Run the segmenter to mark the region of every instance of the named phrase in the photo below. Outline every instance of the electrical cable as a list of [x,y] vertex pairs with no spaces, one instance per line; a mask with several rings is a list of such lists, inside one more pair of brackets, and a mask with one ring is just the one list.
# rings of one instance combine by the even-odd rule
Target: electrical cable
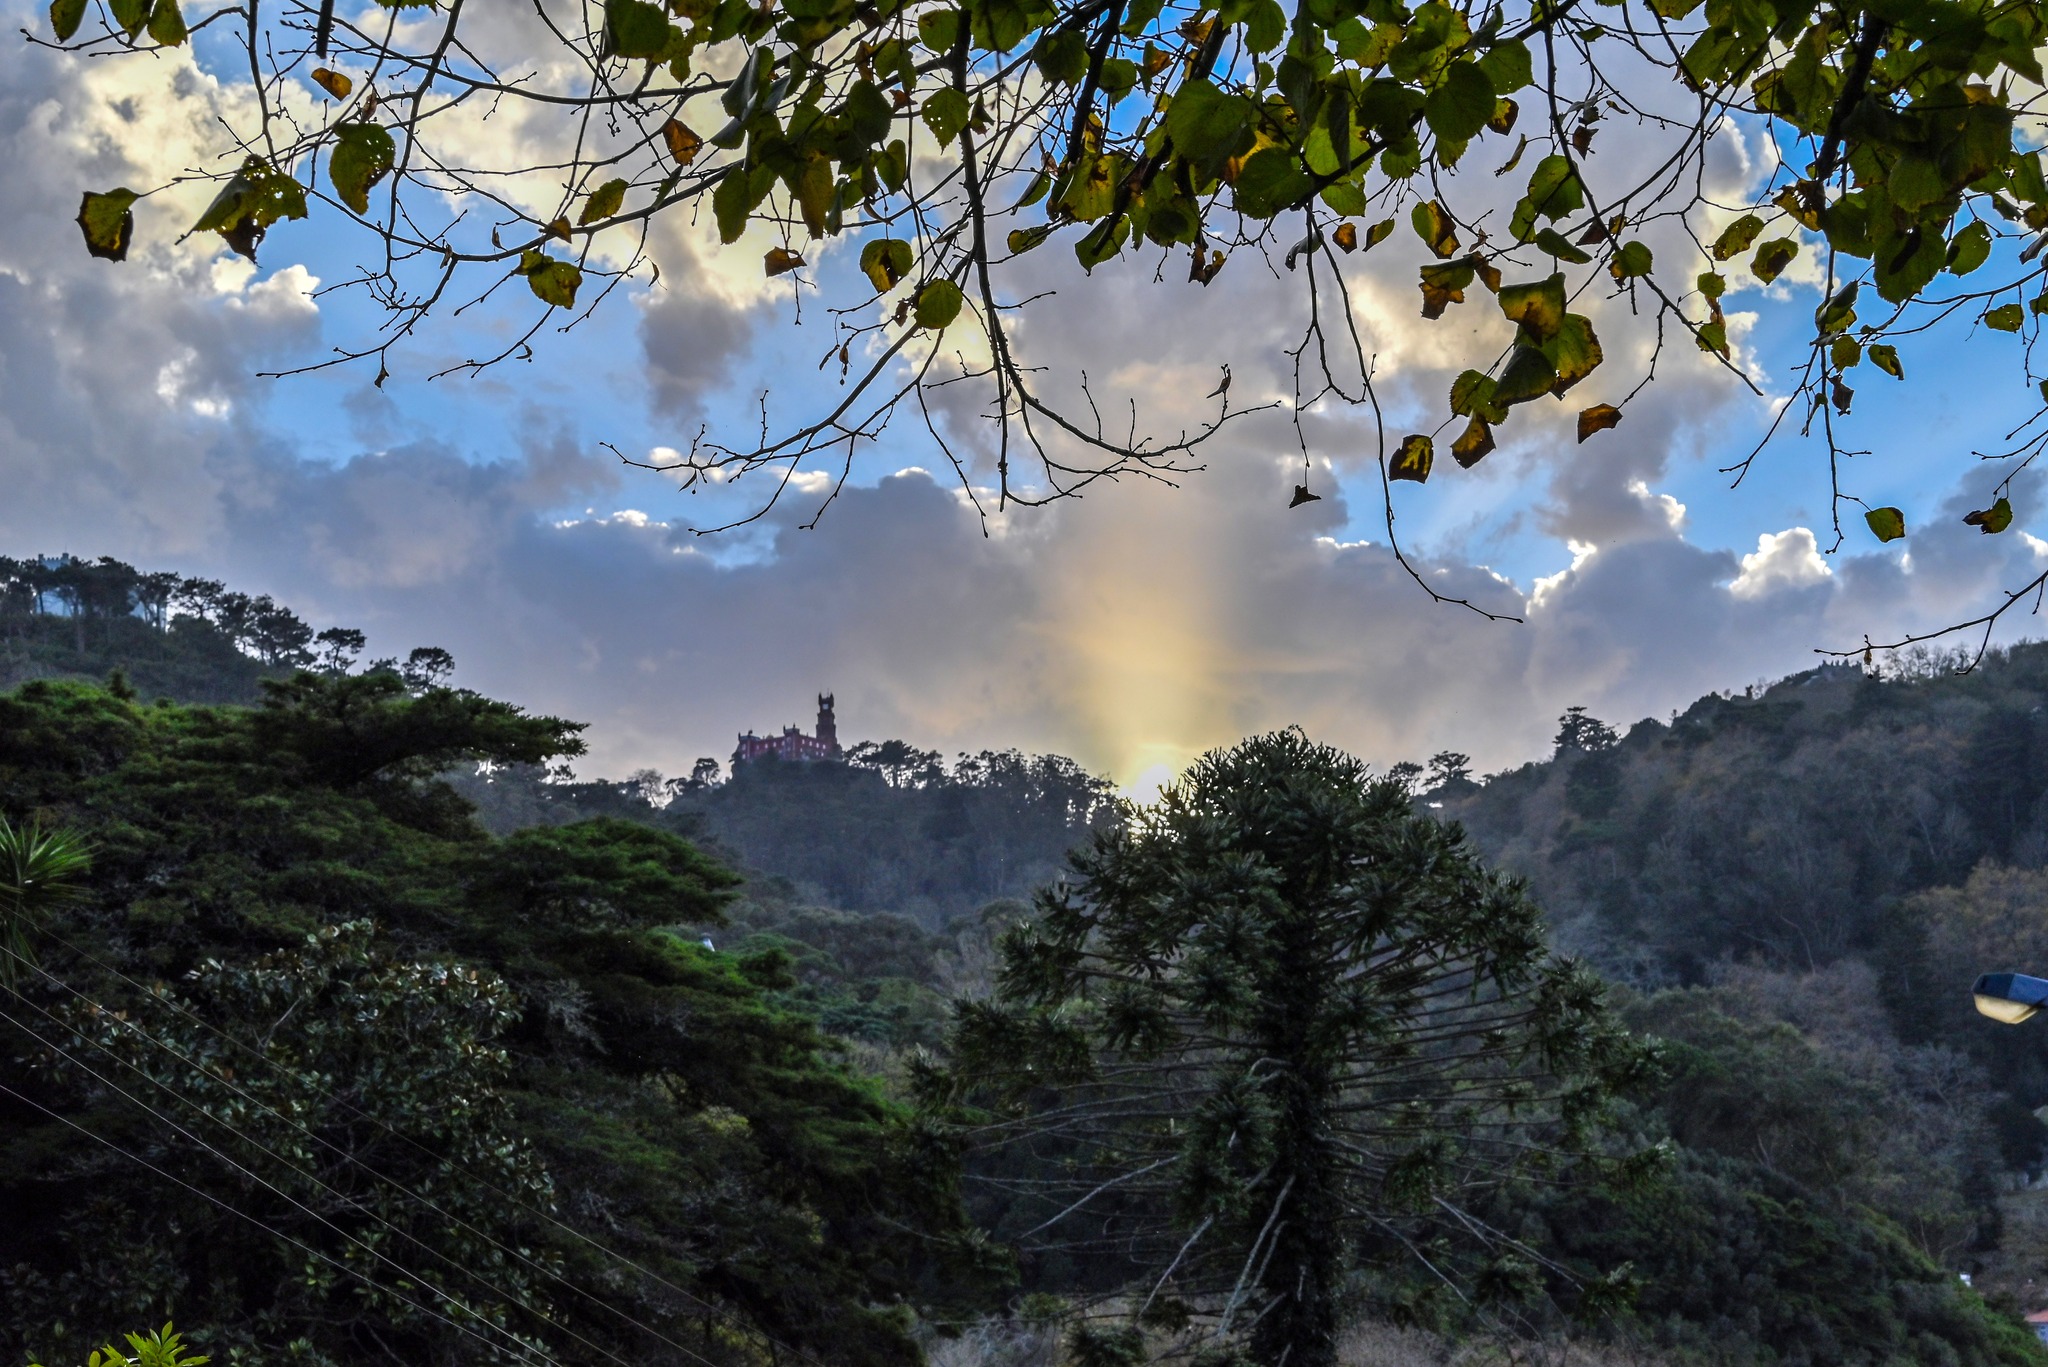
[[[707,1367],[716,1367],[711,1360],[583,1289],[525,1253],[502,1242],[487,1231],[474,1226],[388,1174],[380,1173],[362,1160],[304,1126],[226,1077],[146,1032],[132,1022],[122,1020],[85,995],[32,962],[23,960],[31,969],[95,1009],[101,1011],[149,1045],[159,1048],[228,1089],[268,1114],[395,1191],[481,1239],[497,1251],[516,1260],[612,1313],[633,1327]],[[30,1001],[30,1006],[60,1026],[72,1032],[201,1112],[243,1140],[307,1180],[348,1202],[348,1197],[270,1148],[239,1130],[103,1045],[80,1034],[72,1024]],[[365,1212],[385,1228],[426,1248],[434,1257],[493,1292],[519,1305],[521,1309],[625,1367],[626,1359],[596,1343],[489,1282],[481,1274],[417,1239],[373,1212]],[[283,1074],[283,1066],[265,1057],[266,1062]]]
[[[609,1247],[487,1178],[465,1168],[466,1175],[527,1213],[678,1296],[702,1312],[743,1333],[755,1336],[777,1351],[787,1353],[813,1367],[827,1367],[819,1358],[807,1350],[778,1341],[759,1327],[743,1320],[732,1311],[709,1301],[697,1293],[676,1284],[628,1256]],[[119,969],[71,941],[45,928],[41,934],[178,1014],[235,1049],[275,1070],[283,1067],[259,1049],[211,1023],[169,997],[160,996]],[[437,1162],[445,1160],[409,1136],[396,1131],[379,1118],[338,1099],[322,1097],[342,1111],[373,1126]]]
[[[329,1229],[346,1241],[362,1249],[376,1259],[389,1265],[401,1275],[433,1290],[452,1306],[467,1311],[467,1307],[426,1279],[348,1233],[253,1170],[229,1156],[75,1058],[60,1045],[53,1043],[1,1010],[0,1018],[40,1044],[65,1058],[75,1067],[125,1099],[142,1111],[209,1153],[225,1165],[270,1191]],[[380,1284],[329,1255],[284,1235],[278,1235],[292,1244],[348,1271],[366,1284],[404,1304],[409,1308],[427,1315],[482,1343],[494,1352],[501,1352],[503,1346],[429,1306],[412,1300],[393,1289]],[[0,1088],[79,1130],[83,1128],[1,1083]],[[508,1331],[500,1329],[529,1358],[537,1355],[533,1346],[522,1342]],[[551,1355],[540,1349],[537,1356],[554,1367],[564,1367]],[[203,1196],[208,1194],[172,1176],[173,1181]],[[265,1230],[270,1229],[253,1217],[245,1217]],[[233,1210],[211,1196],[206,1197],[215,1203]],[[144,1162],[161,1175],[169,1175]]]

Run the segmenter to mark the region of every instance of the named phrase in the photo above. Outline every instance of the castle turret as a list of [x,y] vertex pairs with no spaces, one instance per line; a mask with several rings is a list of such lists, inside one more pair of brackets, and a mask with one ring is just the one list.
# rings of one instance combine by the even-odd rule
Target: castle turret
[[819,744],[835,759],[841,753],[836,733],[836,723],[834,709],[834,695],[821,693],[818,697],[818,712],[816,738]]

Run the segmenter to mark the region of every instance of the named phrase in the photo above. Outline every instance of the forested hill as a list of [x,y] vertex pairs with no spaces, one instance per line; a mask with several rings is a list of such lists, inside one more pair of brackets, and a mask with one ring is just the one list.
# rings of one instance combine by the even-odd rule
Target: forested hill
[[1553,757],[1474,782],[1441,762],[1421,797],[1444,818],[1458,820],[1494,860],[1528,877],[1563,938],[1614,977],[1649,985],[1698,981],[1715,962],[1732,959],[1782,968],[1817,969],[1851,955],[1883,955],[1895,939],[1903,895],[1964,883],[1981,864],[2038,870],[2048,854],[2048,643],[1991,654],[1974,672],[1956,674],[1953,660],[1923,654],[1885,678],[1852,666],[1825,667],[1739,694],[1709,694],[1669,721],[1643,720],[1621,732],[1575,708],[1562,719]]
[[[631,819],[710,844],[755,873],[786,881],[788,894],[848,910],[902,912],[935,926],[997,898],[1020,897],[1059,874],[1067,851],[1108,814],[1110,785],[1064,757],[989,750],[944,764],[939,754],[896,739],[855,744],[845,765],[750,764],[721,783],[717,760],[701,760],[693,777],[671,781],[645,769],[622,780],[576,780],[566,768],[512,765],[453,777],[459,790],[478,806],[484,824],[498,833],[606,816]],[[329,678],[389,671],[417,690],[448,681],[454,661],[437,646],[359,664],[367,643],[363,631],[336,625],[317,630],[287,605],[212,580],[138,568],[113,558],[66,555],[0,558],[0,691],[36,679],[106,680],[115,670],[143,700],[255,705],[264,683],[307,669]]]
[[1493,862],[1528,878],[1560,944],[1595,964],[1607,978],[1647,991],[1737,985],[1752,1014],[1831,1038],[1866,1061],[1896,1048],[1936,1051],[1965,1066],[1945,1079],[1934,1053],[1914,1065],[1926,1074],[1908,1090],[1953,1096],[1976,1089],[1997,1099],[1987,1112],[2009,1169],[2039,1173],[2048,1136],[2037,1116],[2048,1103],[2048,1037],[1976,1017],[1968,986],[1984,970],[2048,971],[2048,642],[1991,653],[1974,671],[1957,673],[1958,659],[1921,654],[1888,673],[1826,666],[1759,689],[1704,697],[1666,723],[1646,719],[1621,732],[1575,708],[1562,718],[1552,758],[1474,781],[1455,755],[1440,756],[1417,798],[1442,818],[1459,820]]
[[724,782],[706,781],[716,764],[700,761],[699,778],[670,781],[648,770],[622,781],[573,781],[531,766],[458,777],[455,788],[477,805],[484,824],[500,832],[611,815],[653,824],[720,849],[742,866],[785,882],[788,894],[852,912],[901,912],[934,929],[997,898],[1023,898],[1064,871],[1067,852],[1114,814],[1110,783],[1064,757],[995,750],[960,756],[948,767],[936,753],[892,741],[854,745],[846,763],[782,763],[770,758],[739,765]]
[[[118,1328],[175,1319],[216,1362],[281,1359],[316,1367],[546,1358],[472,1352],[476,1336],[545,1336],[562,1367],[786,1367],[800,1359],[883,1367],[1051,1361],[1035,1317],[1119,1291],[1127,1272],[1044,1245],[1012,1256],[1038,1218],[1018,1196],[1060,1179],[1067,1153],[966,1154],[930,1064],[1020,982],[1008,953],[1038,942],[1017,895],[1060,874],[1063,852],[1118,815],[1104,781],[1057,757],[940,756],[897,741],[853,746],[846,761],[577,781],[578,725],[447,687],[444,651],[352,668],[359,635],[320,636],[278,605],[102,562],[38,560],[7,569],[3,650],[40,670],[126,677],[0,687],[0,838],[67,832],[89,856],[77,883],[1,875],[0,1105],[0,1229],[0,1363],[76,1361]],[[1386,1316],[1460,1336],[1578,1334],[1613,1360],[1664,1367],[2040,1367],[2048,1358],[2018,1318],[2048,1302],[2048,1190],[2041,1189],[2048,1031],[1995,1027],[1971,1014],[1966,986],[1978,967],[2048,967],[2038,728],[2048,651],[2030,647],[1957,679],[1929,665],[1890,681],[1830,670],[1621,734],[1575,711],[1552,759],[1477,782],[1447,753],[1412,795],[1421,810],[1466,821],[1494,862],[1532,877],[1562,939],[1622,988],[1570,974],[1571,1001],[1608,1000],[1616,1023],[1660,1041],[1664,1067],[1600,1114],[1601,1143],[1654,1158],[1617,1185],[1544,1170],[1476,1193],[1467,1232],[1507,1231],[1515,1250],[1487,1266],[1478,1311],[1397,1246],[1364,1242],[1346,1317]],[[255,707],[157,702],[185,640],[212,641],[263,695]],[[1366,785],[1397,840],[1443,841],[1387,786]],[[1450,1340],[1395,1358],[1345,1357],[1344,1366],[1453,1360]],[[1214,891],[1166,865],[1163,900]],[[1359,1197],[1407,1208],[1391,1176]],[[1060,1361],[1137,1367],[1137,1350]],[[1601,1319],[1584,1276],[1621,1297]],[[1397,1077],[1404,1117],[1423,1096]]]
[[[68,554],[0,559],[0,691],[31,680],[68,678],[102,680],[118,668],[141,697],[195,703],[256,704],[264,678],[285,678],[298,669],[314,669],[331,676],[350,672],[367,643],[363,631],[347,627],[315,628],[273,597],[234,591],[222,582],[165,571],[145,571],[111,557],[83,558]],[[409,672],[420,682],[438,682],[452,667],[445,651],[425,646],[402,662],[395,658],[372,661],[367,668]]]

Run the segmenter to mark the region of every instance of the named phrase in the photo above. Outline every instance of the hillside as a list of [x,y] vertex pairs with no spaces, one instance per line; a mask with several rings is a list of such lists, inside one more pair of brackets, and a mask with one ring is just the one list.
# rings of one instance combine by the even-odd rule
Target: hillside
[[1726,957],[1814,969],[1879,946],[1891,901],[1906,893],[1963,882],[1981,862],[2038,868],[2048,856],[2048,643],[1993,654],[1967,675],[1928,657],[1886,679],[1852,666],[1823,667],[1741,695],[1708,695],[1668,721],[1642,720],[1620,734],[1581,713],[1564,718],[1552,759],[1424,794],[1493,856],[1528,876],[1558,923],[1611,972],[1654,982],[1697,981],[1707,965]]
[[[0,559],[0,690],[37,679],[102,680],[118,668],[141,697],[182,702],[252,704],[260,701],[263,678],[284,678],[300,668],[346,673],[365,646],[363,632],[338,626],[318,631],[271,597],[235,592],[220,582],[163,571],[143,571],[109,556],[91,560],[66,555]],[[399,668],[396,659],[377,663]]]
[[[284,1325],[304,1326],[321,1365],[379,1362],[378,1336],[455,1361],[463,1332],[397,1302],[365,1303],[320,1270],[386,1219],[409,1284],[422,1259],[444,1267],[432,1284],[518,1332],[539,1331],[562,1304],[598,1356],[772,1367],[781,1344],[830,1344],[859,1324],[862,1359],[909,1363],[948,1317],[995,1314],[1003,1343],[1100,1277],[1055,1254],[1008,1259],[1018,1201],[1042,1173],[917,1160],[912,1084],[946,1048],[956,1011],[995,992],[996,944],[1073,845],[1117,818],[1105,783],[1061,759],[992,751],[948,764],[901,741],[853,747],[848,764],[748,764],[729,778],[574,780],[577,726],[445,687],[444,653],[353,668],[349,632],[301,640],[275,604],[268,650],[216,584],[211,614],[131,596],[94,609],[76,584],[118,582],[119,562],[40,561],[11,585],[71,565],[72,587],[1,600],[16,655],[53,674],[58,652],[107,684],[40,679],[0,693],[0,815],[70,828],[94,845],[85,898],[40,928],[45,954],[4,1027],[0,1202],[30,1214],[0,1237],[0,1299],[29,1309],[15,1347],[95,1333],[110,1297],[199,1329],[218,1356],[276,1348]],[[2048,1034],[1993,1026],[1970,1011],[1966,984],[1979,967],[2048,967],[2046,647],[2023,647],[1960,678],[1927,662],[1890,679],[1826,669],[1621,732],[1574,710],[1551,758],[1477,781],[1440,755],[1418,808],[1463,823],[1489,860],[1531,880],[1562,944],[1600,967],[1622,1023],[1662,1042],[1664,1070],[1607,1119],[1613,1144],[1663,1155],[1622,1186],[1548,1172],[1489,1193],[1477,1213],[1519,1245],[1488,1301],[1467,1303],[1427,1277],[1360,1271],[1346,1314],[1431,1328],[1432,1358],[1503,1333],[1643,1364],[2033,1364],[2045,1360],[2017,1317],[2048,1300],[2048,1192],[2034,1189],[2048,1132],[2031,1112],[2048,1098]],[[414,1223],[402,1204],[353,1224],[357,1199],[231,1120],[248,1084],[120,1053],[139,1021],[188,1052],[208,1029],[259,1035],[316,1071],[261,1084],[311,1116],[319,1144],[376,1166],[397,1153],[350,1117],[370,1116],[409,1148],[455,1146],[505,1166],[463,1174],[405,1159],[400,1170],[477,1230]],[[144,703],[150,662],[189,664],[194,688],[246,679],[257,707]],[[293,1247],[227,1217],[240,1189],[208,1144],[263,1173],[262,1218]],[[168,1142],[133,1107],[130,1087],[177,1092],[193,1132]],[[183,1197],[59,1131],[74,1124],[193,1183]],[[536,1280],[454,1270],[507,1244],[537,1251]],[[590,1231],[660,1272],[667,1290],[632,1282],[580,1241]],[[559,1200],[560,1219],[494,1202],[504,1185]],[[1600,1274],[1627,1296],[1586,1322],[1584,1279]],[[123,1072],[110,1077],[50,1051],[60,1037]],[[77,990],[128,1010],[127,1019],[76,1015]],[[312,1078],[362,1076],[339,1111]],[[280,1248],[299,1283],[272,1284]]]

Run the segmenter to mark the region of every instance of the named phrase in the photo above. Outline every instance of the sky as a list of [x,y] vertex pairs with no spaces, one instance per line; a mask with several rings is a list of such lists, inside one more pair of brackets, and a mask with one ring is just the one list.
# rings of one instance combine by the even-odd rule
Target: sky
[[[1524,621],[1492,622],[1424,595],[1387,550],[1373,427],[1353,410],[1306,414],[1314,503],[1288,508],[1304,459],[1282,410],[1234,421],[1204,449],[1204,468],[1174,482],[1097,485],[1082,499],[982,518],[936,444],[907,420],[862,449],[834,499],[834,469],[801,469],[767,515],[734,533],[695,532],[761,504],[761,476],[693,494],[623,462],[804,413],[837,392],[820,295],[762,279],[752,236],[721,253],[705,227],[667,223],[649,245],[662,279],[631,281],[570,332],[544,329],[530,359],[430,379],[530,322],[511,292],[395,351],[381,389],[372,363],[267,379],[361,341],[377,320],[361,296],[329,289],[368,260],[368,245],[324,224],[281,224],[249,266],[208,236],[179,239],[208,193],[190,185],[144,201],[129,262],[89,259],[72,223],[81,190],[156,183],[213,160],[246,92],[182,55],[94,62],[0,43],[0,554],[106,554],[274,595],[317,625],[361,626],[380,656],[434,643],[453,652],[461,685],[590,724],[586,777],[729,756],[736,732],[810,723],[815,693],[834,692],[843,739],[899,737],[948,753],[1007,747],[1067,754],[1127,785],[1151,782],[1210,747],[1287,724],[1383,765],[1457,749],[1487,772],[1538,757],[1572,704],[1620,725],[1815,665],[1817,648],[1846,648],[1974,615],[2042,565],[2037,483],[2021,477],[2012,532],[1986,538],[1959,519],[1987,502],[1999,471],[1979,458],[2032,410],[2017,344],[1956,322],[1901,346],[1910,384],[1866,377],[1845,427],[1854,493],[1906,509],[1911,535],[1884,548],[1852,516],[1836,549],[1823,451],[1794,439],[1771,445],[1737,488],[1727,473],[1768,426],[1816,299],[1809,272],[1728,296],[1741,362],[1761,398],[1686,349],[1670,348],[1618,429],[1574,443],[1573,412],[1633,385],[1650,361],[1649,333],[1621,298],[1592,304],[1610,360],[1571,400],[1521,408],[1495,454],[1469,472],[1442,458],[1429,484],[1394,491],[1402,542],[1433,587]],[[1017,286],[1051,292],[1020,318],[1019,347],[1070,398],[1083,372],[1102,403],[1165,433],[1202,423],[1226,362],[1238,404],[1283,399],[1304,316],[1298,278],[1246,254],[1205,289],[1149,257],[1082,273],[1050,248]],[[1419,318],[1406,230],[1356,265],[1349,287],[1394,436],[1440,422],[1449,379],[1507,324],[1470,304],[1436,325]],[[965,391],[935,396],[936,420],[984,482],[987,436]],[[1710,158],[1711,176],[1739,187],[1760,153],[1731,129]],[[819,252],[800,282],[845,279],[858,242]],[[1620,128],[1604,146],[1615,163],[1655,153]],[[0,0],[8,33],[44,22],[21,0]],[[477,139],[539,137],[531,128],[477,126]]]

